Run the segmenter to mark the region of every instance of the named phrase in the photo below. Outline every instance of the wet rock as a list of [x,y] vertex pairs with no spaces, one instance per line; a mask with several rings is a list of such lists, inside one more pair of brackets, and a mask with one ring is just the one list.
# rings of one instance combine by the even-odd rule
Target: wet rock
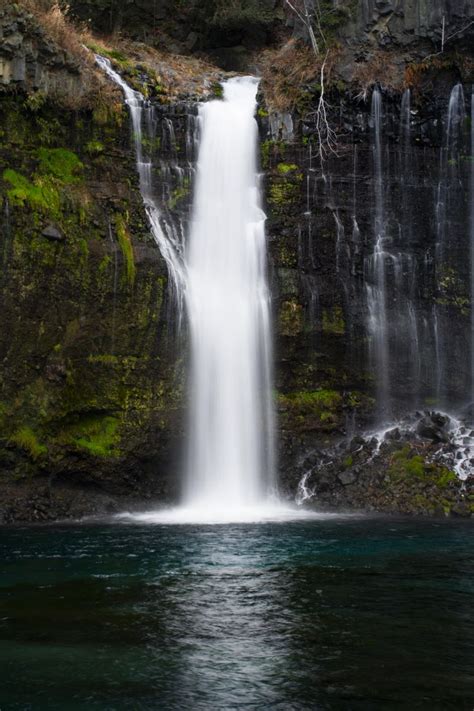
[[339,482],[344,486],[350,485],[355,483],[357,479],[357,474],[353,471],[345,471],[340,473],[339,473],[337,479],[338,477]]
[[434,412],[435,413],[431,413],[431,419],[436,425],[440,427],[444,427],[448,424],[450,420],[449,417],[440,413]]
[[395,441],[400,440],[401,436],[401,434],[400,429],[397,427],[391,430],[390,430],[385,433],[385,440],[391,441]]
[[61,242],[65,241],[65,237],[55,226],[50,224],[42,231],[42,235],[46,238],[51,241]]
[[445,418],[432,415],[423,417],[418,423],[416,428],[416,432],[420,437],[436,442],[441,442],[448,443],[449,439],[448,435],[443,429],[446,423],[446,418]]
[[351,440],[350,447],[350,451],[353,452],[360,449],[361,448],[366,444],[366,440],[362,437],[360,436],[356,436]]
[[451,515],[455,517],[462,518],[469,518],[471,515],[470,505],[466,501],[462,501],[454,504],[451,509]]

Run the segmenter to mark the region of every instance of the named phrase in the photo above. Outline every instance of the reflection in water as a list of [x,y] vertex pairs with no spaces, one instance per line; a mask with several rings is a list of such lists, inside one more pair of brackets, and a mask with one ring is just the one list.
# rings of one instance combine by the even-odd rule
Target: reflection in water
[[218,526],[158,526],[114,525],[12,529],[4,531],[0,546],[1,572],[0,621],[0,705],[5,708],[218,709],[257,708],[294,709],[469,708],[474,698],[472,671],[474,627],[471,605],[474,582],[474,546],[470,522],[395,521],[391,519],[335,518],[325,520]]

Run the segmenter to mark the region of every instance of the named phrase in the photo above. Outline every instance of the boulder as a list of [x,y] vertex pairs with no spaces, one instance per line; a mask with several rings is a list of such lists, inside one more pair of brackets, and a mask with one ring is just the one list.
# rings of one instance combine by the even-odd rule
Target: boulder
[[61,242],[65,241],[65,237],[54,225],[50,224],[44,229],[43,229],[41,234],[46,238],[51,241]]

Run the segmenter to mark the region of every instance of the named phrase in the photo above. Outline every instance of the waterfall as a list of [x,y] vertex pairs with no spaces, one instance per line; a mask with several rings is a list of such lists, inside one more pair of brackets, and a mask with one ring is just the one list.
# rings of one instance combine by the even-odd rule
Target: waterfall
[[471,407],[471,419],[474,419],[474,87],[473,85],[471,97],[471,141],[470,184],[470,236],[471,258]]
[[[144,148],[153,142],[155,123],[152,108],[141,94],[128,86],[105,57],[96,56],[97,63],[122,90],[130,112],[141,193],[153,235],[167,264],[179,313],[183,305],[187,307],[191,346],[189,441],[186,477],[181,505],[178,509],[134,515],[141,520],[174,522],[247,520],[295,515],[294,510],[281,507],[275,500],[272,387],[272,362],[270,297],[266,279],[266,258],[265,215],[260,204],[260,192],[256,161],[257,125],[254,119],[258,81],[250,76],[225,81],[223,100],[210,101],[200,107],[198,121],[201,133],[191,229],[184,256],[179,236],[171,225],[166,224],[154,195],[153,161]],[[188,117],[186,137],[186,158],[190,161],[194,153],[195,120]],[[177,147],[173,123],[166,118],[163,122],[164,141],[175,155]]]
[[[449,245],[451,221],[456,218],[462,204],[464,188],[462,182],[460,162],[460,153],[462,149],[462,136],[465,114],[464,92],[461,83],[453,87],[449,99],[445,137],[440,153],[440,170],[435,209],[436,221],[436,243],[435,248],[436,264],[436,280],[438,288],[449,275],[449,266],[450,252]],[[437,354],[438,370],[436,380],[436,396],[439,404],[444,406],[449,405],[449,382],[447,377],[449,368],[450,321],[443,306],[435,305],[437,326],[435,330],[435,350]]]
[[261,504],[268,496],[273,485],[271,432],[272,428],[272,410],[270,402],[270,374],[271,352],[269,294],[266,282],[265,214],[261,210],[256,165],[257,127],[254,116],[258,83],[254,78],[234,78],[224,83],[224,100],[211,101],[200,108],[201,136],[191,232],[186,257],[188,281],[186,294],[190,327],[192,357],[189,459],[184,504],[194,509],[206,511],[208,515],[241,510]]
[[[181,253],[182,249],[177,235],[169,224],[163,227],[162,215],[154,196],[152,162],[150,157],[145,155],[144,144],[144,138],[148,139],[148,144],[152,143],[153,135],[153,123],[152,108],[141,93],[132,89],[113,68],[109,60],[99,55],[95,55],[96,64],[122,89],[130,113],[138,173],[141,193],[153,236],[167,265],[178,311],[178,323],[181,319],[184,302],[185,275]],[[143,129],[145,125],[145,136]]]
[[372,101],[371,116],[374,140],[373,149],[374,183],[374,235],[375,243],[373,252],[367,260],[367,285],[368,323],[371,357],[375,370],[377,382],[377,399],[380,419],[388,414],[390,407],[389,343],[388,337],[386,276],[386,261],[390,256],[386,251],[386,238],[385,213],[382,158],[382,100],[380,91],[377,87],[372,94]]

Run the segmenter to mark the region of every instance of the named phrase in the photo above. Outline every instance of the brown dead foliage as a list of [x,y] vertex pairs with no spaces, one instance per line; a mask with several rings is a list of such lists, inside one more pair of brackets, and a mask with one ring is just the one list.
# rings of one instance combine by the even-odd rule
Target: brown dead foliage
[[324,75],[325,86],[330,86],[340,52],[339,46],[335,45],[328,50],[327,55],[315,55],[313,49],[302,42],[292,38],[277,50],[271,49],[265,51],[262,55],[260,64],[262,71],[262,89],[264,93],[267,105],[270,111],[286,111],[294,109],[301,101],[305,92],[305,85],[311,84],[317,88],[320,82],[320,76],[322,64],[325,60]]
[[367,61],[355,61],[353,67],[352,80],[360,89],[360,93],[365,97],[371,88],[377,84],[391,90],[400,91],[404,85],[404,80],[403,63],[400,62],[400,56],[394,53],[382,50],[372,50]]
[[69,57],[81,64],[91,64],[92,60],[84,46],[83,34],[84,30],[73,23],[68,16],[68,6],[52,0],[19,0],[16,4],[28,11],[34,16],[48,37],[61,49],[66,52]]
[[260,66],[262,71],[262,87],[268,108],[273,111],[284,111],[291,110],[296,104],[301,93],[301,85],[315,80],[319,73],[322,60],[319,62],[312,49],[303,43],[292,38],[278,49],[269,49],[262,53]]

